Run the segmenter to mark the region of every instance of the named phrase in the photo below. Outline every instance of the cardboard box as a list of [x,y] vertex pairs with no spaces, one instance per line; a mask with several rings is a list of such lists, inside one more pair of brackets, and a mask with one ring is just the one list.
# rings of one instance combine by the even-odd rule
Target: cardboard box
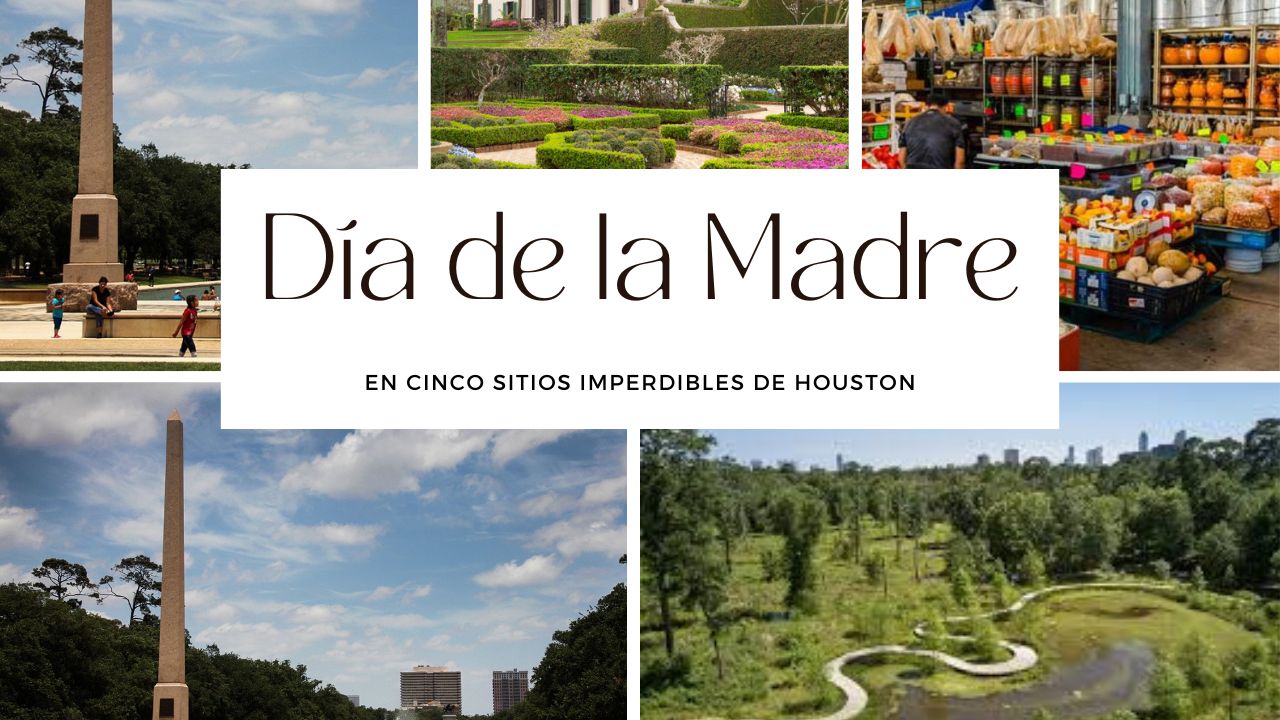
[[1075,265],[1069,262],[1060,262],[1060,280],[1068,281],[1074,284],[1075,282],[1077,269]]
[[1074,251],[1074,262],[1082,268],[1088,268],[1101,271],[1113,272],[1123,267],[1129,258],[1133,256],[1133,251],[1118,253],[1079,246],[1075,246]]
[[1144,219],[1134,219],[1124,222],[1109,221],[1097,223],[1098,230],[1112,234],[1112,247],[1099,247],[1110,252],[1122,252],[1130,249],[1138,243],[1145,243],[1149,232],[1149,223]]
[[1059,280],[1059,295],[1060,299],[1064,299],[1070,301],[1075,301],[1076,293],[1076,287],[1074,281]]

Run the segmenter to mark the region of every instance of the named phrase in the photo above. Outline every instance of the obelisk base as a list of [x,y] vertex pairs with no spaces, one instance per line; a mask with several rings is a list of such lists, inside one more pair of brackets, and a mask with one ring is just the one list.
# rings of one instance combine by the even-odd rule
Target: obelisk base
[[118,200],[113,195],[81,194],[73,198],[70,258],[70,263],[64,266],[63,281],[69,283],[97,283],[99,277],[106,276],[109,282],[121,282],[124,278],[124,271],[118,256]]
[[189,720],[189,693],[187,684],[173,683],[160,683],[155,685],[154,692],[152,720]]

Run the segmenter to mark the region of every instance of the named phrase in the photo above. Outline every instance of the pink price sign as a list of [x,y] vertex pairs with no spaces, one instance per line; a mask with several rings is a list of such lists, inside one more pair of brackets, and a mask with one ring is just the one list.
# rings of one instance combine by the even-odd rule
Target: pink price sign
[[1084,178],[1086,174],[1086,169],[1084,165],[1077,163],[1072,163],[1069,167],[1069,177],[1074,180],[1079,180]]

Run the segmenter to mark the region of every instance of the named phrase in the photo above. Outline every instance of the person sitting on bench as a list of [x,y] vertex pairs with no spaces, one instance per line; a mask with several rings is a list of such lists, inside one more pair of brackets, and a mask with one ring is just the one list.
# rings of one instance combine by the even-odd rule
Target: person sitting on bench
[[115,312],[111,291],[108,287],[108,279],[104,276],[99,279],[98,285],[92,288],[89,298],[89,304],[85,312],[95,317],[97,328],[97,338],[103,338],[104,319],[113,316]]

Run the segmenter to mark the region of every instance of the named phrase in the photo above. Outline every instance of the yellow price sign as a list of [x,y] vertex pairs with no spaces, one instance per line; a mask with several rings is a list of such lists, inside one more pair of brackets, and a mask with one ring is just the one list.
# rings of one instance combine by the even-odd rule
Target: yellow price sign
[[1024,131],[1019,131],[1014,134],[1015,139],[1020,140],[1025,140],[1027,137],[1027,133]]
[[1197,136],[1205,137],[1209,137],[1211,134],[1211,130],[1208,128],[1202,128],[1197,131]]
[[1143,185],[1142,176],[1136,176],[1131,179],[1131,189],[1134,191],[1140,191]]

